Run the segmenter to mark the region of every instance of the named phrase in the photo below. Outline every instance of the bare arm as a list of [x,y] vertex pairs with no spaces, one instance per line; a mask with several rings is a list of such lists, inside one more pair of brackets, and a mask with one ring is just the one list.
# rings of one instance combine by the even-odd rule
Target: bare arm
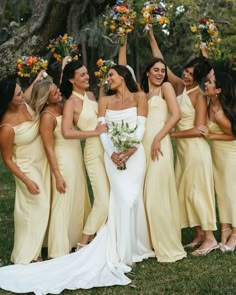
[[231,135],[229,136],[233,136],[232,130],[231,123],[224,113],[223,110],[222,111],[216,112],[215,115],[216,122],[220,127],[222,131],[226,134]]
[[[181,79],[177,76],[167,67],[167,69],[168,79],[173,86],[175,90],[177,95],[181,94],[184,88],[184,85],[182,79]],[[155,57],[160,58],[164,60],[164,56],[163,56],[161,51],[156,40],[154,35],[153,28],[150,26],[148,33],[149,40],[152,51],[153,57]]]
[[50,167],[55,177],[56,181],[56,185],[58,192],[63,193],[65,193],[66,189],[66,184],[64,179],[60,172],[58,165],[58,164],[54,150],[54,130],[56,126],[56,119],[50,114],[46,112],[41,115],[40,124],[40,132],[44,146],[45,151],[47,156]]
[[201,137],[201,133],[199,129],[200,124],[201,125],[205,125],[206,124],[207,106],[207,102],[205,96],[199,93],[196,98],[194,108],[195,106],[195,121],[194,126],[193,128],[181,131],[172,132],[170,133],[171,137],[182,138],[188,138],[197,137]]
[[2,156],[3,161],[9,170],[27,186],[28,191],[32,194],[38,194],[40,191],[38,185],[33,181],[26,176],[15,163],[12,159],[13,155],[14,135],[14,130],[9,126],[4,126],[0,128],[0,137],[1,139],[0,144],[0,148]]
[[151,154],[152,160],[158,159],[159,155],[159,152],[162,156],[163,154],[161,148],[161,141],[170,131],[176,124],[180,119],[180,112],[176,97],[174,90],[172,86],[169,82],[167,82],[162,85],[162,94],[167,104],[170,116],[168,118],[163,127],[156,135],[153,141],[151,148]]
[[230,135],[223,133],[222,134],[216,133],[212,133],[210,132],[208,127],[206,126],[199,126],[199,129],[202,135],[206,138],[210,140],[216,140],[225,141],[229,141],[236,140],[236,137],[232,135]]
[[127,64],[127,33],[125,36],[125,40],[124,45],[121,46],[121,44],[119,48],[118,59],[118,63],[119,65],[123,65],[126,66]]
[[73,121],[74,113],[74,106],[75,108],[73,101],[66,100],[63,111],[62,126],[62,133],[65,139],[78,139],[87,138],[91,137],[98,136],[102,133],[107,131],[106,125],[102,124],[98,124],[94,130],[88,131],[84,131],[76,130],[74,127]]

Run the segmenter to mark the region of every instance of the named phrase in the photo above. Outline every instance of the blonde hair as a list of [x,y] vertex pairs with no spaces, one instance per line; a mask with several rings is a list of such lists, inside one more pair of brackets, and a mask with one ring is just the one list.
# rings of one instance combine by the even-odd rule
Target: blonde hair
[[31,97],[30,104],[32,108],[35,112],[35,117],[38,118],[43,110],[47,102],[50,92],[51,85],[54,83],[51,80],[45,79],[40,81],[35,82],[35,83],[33,86]]

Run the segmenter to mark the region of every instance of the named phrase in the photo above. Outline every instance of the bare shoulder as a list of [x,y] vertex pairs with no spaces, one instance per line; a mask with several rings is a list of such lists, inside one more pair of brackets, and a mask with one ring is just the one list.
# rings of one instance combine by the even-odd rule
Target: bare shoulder
[[136,92],[134,96],[135,100],[139,101],[140,100],[146,100],[147,98],[147,97],[146,93],[142,91],[137,91],[139,92]]
[[95,101],[96,101],[96,98],[93,92],[89,91],[87,92],[86,90],[86,93],[89,99]]
[[167,81],[165,82],[161,85],[161,89],[164,91],[166,91],[170,89],[174,89],[171,83]]

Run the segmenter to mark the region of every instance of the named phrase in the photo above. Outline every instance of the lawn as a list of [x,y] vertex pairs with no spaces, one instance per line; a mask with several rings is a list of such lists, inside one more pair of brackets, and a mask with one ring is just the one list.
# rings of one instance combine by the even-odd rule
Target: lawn
[[[154,259],[149,259],[137,265],[129,275],[133,282],[128,286],[118,286],[102,288],[96,288],[89,290],[65,291],[61,294],[75,295],[102,294],[156,294],[160,295],[164,294],[173,295],[201,295],[205,294],[212,295],[231,295],[236,294],[236,253],[230,253],[224,254],[217,250],[204,257],[192,257],[189,252],[187,259],[171,264],[160,264]],[[12,176],[3,165],[0,159],[0,265],[8,265],[13,244],[13,219],[14,197],[14,181]],[[193,237],[193,232],[187,229],[183,231],[183,243],[190,242]],[[9,294],[11,293],[0,290],[0,294]],[[219,239],[219,232],[215,232],[217,239]]]

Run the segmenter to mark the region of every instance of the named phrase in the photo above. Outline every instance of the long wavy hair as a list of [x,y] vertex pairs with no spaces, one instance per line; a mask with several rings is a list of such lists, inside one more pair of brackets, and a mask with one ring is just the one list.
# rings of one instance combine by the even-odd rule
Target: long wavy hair
[[232,132],[236,137],[236,99],[235,86],[234,82],[232,78],[229,74],[222,72],[220,73],[215,73],[215,75],[216,81],[215,79],[216,88],[220,88],[221,92],[218,94],[218,98],[224,113],[231,123]]
[[16,85],[16,80],[1,80],[0,83],[0,120],[2,119],[8,108],[9,103],[11,102],[14,96]]
[[162,84],[167,81],[168,81],[167,68],[167,66],[164,60],[160,58],[153,58],[148,64],[145,69],[142,75],[141,80],[141,87],[145,93],[148,93],[149,91],[149,82],[148,75],[147,75],[152,67],[157,63],[159,62],[163,64],[165,67],[165,76],[163,81]]
[[83,67],[83,63],[80,61],[72,61],[66,65],[63,71],[62,80],[60,88],[60,90],[63,96],[67,99],[71,96],[73,88],[73,86],[71,82],[69,80],[73,78],[74,78],[75,72],[78,69],[82,67]]
[[[114,69],[118,74],[119,76],[123,77],[126,85],[129,91],[133,93],[138,92],[138,86],[133,77],[130,71],[126,66],[122,65],[117,65],[113,66],[109,69]],[[116,93],[116,90],[109,90],[108,92],[108,96],[109,95]]]
[[50,93],[51,88],[50,90],[52,83],[53,85],[53,81],[51,80],[43,79],[45,80],[38,81],[34,83],[32,90],[31,96],[30,105],[35,112],[35,118],[37,119],[45,107]]

